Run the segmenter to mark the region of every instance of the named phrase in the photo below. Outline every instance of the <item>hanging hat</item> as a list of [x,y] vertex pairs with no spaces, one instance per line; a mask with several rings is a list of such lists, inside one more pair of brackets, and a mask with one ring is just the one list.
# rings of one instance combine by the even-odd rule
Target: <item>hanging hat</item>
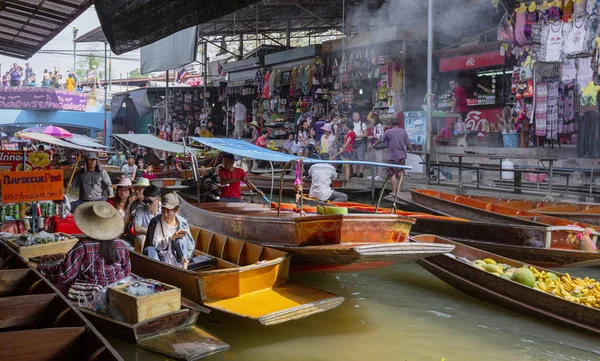
[[146,187],[150,186],[150,181],[146,178],[140,177],[133,186],[136,187]]
[[97,202],[86,202],[77,207],[74,215],[74,219],[77,227],[87,236],[93,239],[103,241],[107,241],[116,239],[123,233],[124,227],[124,220],[120,213],[112,206],[108,202],[99,201]]
[[252,126],[254,126],[258,128],[259,126],[259,124],[255,121],[253,121],[249,124]]
[[327,123],[325,125],[321,127],[322,130],[327,132],[331,132],[332,131],[331,124]]
[[113,184],[113,188],[123,187],[127,187],[131,188],[132,187],[132,183],[130,178],[126,177],[122,179],[121,179],[119,183],[117,184]]

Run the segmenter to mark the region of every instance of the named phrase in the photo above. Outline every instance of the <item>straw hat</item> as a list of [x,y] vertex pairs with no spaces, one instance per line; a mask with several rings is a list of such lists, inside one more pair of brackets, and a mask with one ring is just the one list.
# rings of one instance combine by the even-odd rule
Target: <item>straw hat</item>
[[120,213],[112,206],[108,202],[99,201],[97,202],[87,202],[80,205],[76,210],[74,215],[74,219],[77,226],[85,235],[93,239],[103,241],[107,241],[116,239],[123,233],[124,227],[124,220]]
[[133,186],[130,178],[127,177],[120,180],[120,183],[116,184],[113,185],[113,188],[124,187],[132,188],[132,186]]
[[249,123],[251,124],[249,125],[257,127],[258,129],[259,125],[256,121],[253,121]]
[[321,127],[322,130],[327,132],[331,132],[332,131],[331,124],[327,123],[325,125]]

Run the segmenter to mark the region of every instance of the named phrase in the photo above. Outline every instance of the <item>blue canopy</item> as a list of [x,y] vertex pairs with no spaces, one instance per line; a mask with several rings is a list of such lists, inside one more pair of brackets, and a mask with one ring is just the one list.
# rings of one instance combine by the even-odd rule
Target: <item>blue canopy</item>
[[[299,160],[301,157],[278,152],[263,148],[241,140],[225,138],[217,138],[191,137],[192,140],[218,150],[240,156],[255,159],[276,162],[282,162],[286,163],[293,160]],[[304,158],[303,161],[308,164],[320,163],[337,164],[348,164],[395,168],[412,170],[412,166],[406,166],[391,164],[385,164],[373,162],[363,161],[331,160],[324,160],[308,158]]]

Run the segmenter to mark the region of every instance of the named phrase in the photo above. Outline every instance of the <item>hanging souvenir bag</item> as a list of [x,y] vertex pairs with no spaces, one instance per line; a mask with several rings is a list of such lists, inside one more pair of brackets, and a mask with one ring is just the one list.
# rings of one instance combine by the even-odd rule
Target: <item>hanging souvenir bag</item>
[[369,67],[370,59],[369,54],[369,50],[368,48],[365,52],[365,53],[362,63],[362,68],[363,70],[367,70]]
[[342,59],[339,68],[339,74],[343,74],[347,73],[347,62],[344,54],[342,57]]
[[498,28],[497,35],[497,40],[504,43],[512,44],[514,39],[514,31],[511,19],[508,13],[505,13],[502,19]]
[[332,67],[331,71],[331,75],[335,77],[336,76],[338,76],[339,72],[339,68],[337,58],[334,58],[333,66]]
[[360,52],[361,51],[359,51],[356,56],[354,61],[354,65],[353,69],[354,71],[358,71],[362,69],[362,56]]
[[387,57],[384,55],[379,55],[377,59],[377,64],[380,65],[384,65],[386,62]]
[[346,68],[346,72],[352,72],[354,69],[355,54],[352,51],[347,62]]

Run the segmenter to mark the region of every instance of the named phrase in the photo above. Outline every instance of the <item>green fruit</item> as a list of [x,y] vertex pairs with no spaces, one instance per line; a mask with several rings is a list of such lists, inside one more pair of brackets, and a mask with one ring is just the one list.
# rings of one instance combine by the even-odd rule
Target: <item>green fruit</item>
[[475,260],[473,263],[473,264],[482,265],[487,264],[482,260]]
[[557,275],[551,272],[546,273],[549,275],[549,280],[555,280],[559,278]]
[[534,274],[531,270],[527,268],[522,267],[513,273],[512,280],[521,284],[525,285],[529,287],[533,287],[536,283],[536,278]]
[[325,214],[330,215],[344,215],[348,214],[348,209],[349,208],[345,207],[325,206],[324,209]]
[[502,278],[509,280],[511,279],[512,275],[513,274],[507,274],[506,273],[498,275]]
[[478,269],[485,271],[485,269],[483,268],[484,267],[478,264],[474,264],[473,266]]
[[490,264],[495,265],[498,263],[494,260],[489,258],[487,258],[483,260],[486,264]]
[[502,275],[505,276],[507,276],[508,279],[512,279],[512,277],[514,273],[515,272],[506,272]]
[[500,266],[493,264],[487,264],[487,263],[482,266],[485,271],[492,273],[502,273],[502,269]]

